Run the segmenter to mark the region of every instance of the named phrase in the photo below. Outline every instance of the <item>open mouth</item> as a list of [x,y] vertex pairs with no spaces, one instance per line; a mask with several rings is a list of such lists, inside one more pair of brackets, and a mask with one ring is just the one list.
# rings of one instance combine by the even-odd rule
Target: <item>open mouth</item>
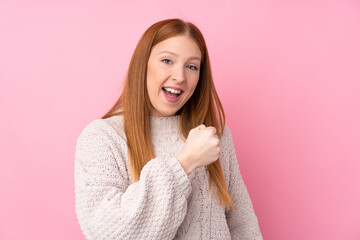
[[181,90],[171,90],[168,88],[162,88],[162,89],[164,93],[165,98],[170,102],[177,102],[180,98],[180,97],[183,93],[183,91]]

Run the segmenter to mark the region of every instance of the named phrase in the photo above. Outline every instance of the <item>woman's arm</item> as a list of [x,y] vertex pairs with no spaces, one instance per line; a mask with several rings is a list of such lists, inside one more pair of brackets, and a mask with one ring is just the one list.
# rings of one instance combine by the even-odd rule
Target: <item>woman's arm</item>
[[239,170],[239,167],[234,147],[232,136],[230,130],[226,125],[224,132],[224,145],[222,151],[226,152],[222,157],[226,157],[229,165],[229,181],[228,190],[231,197],[232,197],[234,209],[232,209],[226,212],[226,216],[232,239],[262,239],[262,237],[258,223],[257,217],[256,217],[250,197]]
[[[84,128],[77,140],[75,159],[75,193],[76,213],[83,233],[88,240],[97,239],[173,239],[187,212],[187,198],[191,191],[191,185],[185,172],[175,157],[168,159],[154,158],[145,165],[141,172],[139,181],[131,184],[128,175],[125,162],[114,140],[114,130],[102,119],[97,119]],[[126,142],[124,141],[122,147],[126,147]]]

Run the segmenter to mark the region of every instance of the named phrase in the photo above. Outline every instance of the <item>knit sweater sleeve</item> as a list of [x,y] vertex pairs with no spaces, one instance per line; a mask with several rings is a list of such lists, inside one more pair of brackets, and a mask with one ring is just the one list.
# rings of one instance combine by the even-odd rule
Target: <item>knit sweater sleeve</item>
[[175,157],[168,159],[153,158],[142,169],[139,181],[132,183],[129,179],[128,170],[125,163],[124,155],[120,149],[126,147],[126,140],[116,138],[115,130],[103,119],[97,119],[86,126],[77,138],[75,157],[75,204],[76,214],[81,228],[87,240],[112,239],[173,239],[187,212],[187,199],[191,191],[191,185],[187,175]]
[[249,195],[240,172],[238,163],[233,142],[232,135],[227,125],[224,130],[224,142],[226,143],[224,147],[227,154],[225,155],[227,159],[228,163],[229,178],[228,189],[229,193],[232,198],[234,208],[226,212],[226,216],[231,236],[231,239],[250,239],[252,240],[257,239],[262,239],[257,217],[255,214],[250,196]]

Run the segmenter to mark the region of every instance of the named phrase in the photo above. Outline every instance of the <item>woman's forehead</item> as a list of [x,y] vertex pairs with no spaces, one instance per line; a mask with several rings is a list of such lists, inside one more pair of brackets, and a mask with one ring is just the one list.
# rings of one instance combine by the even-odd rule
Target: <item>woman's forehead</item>
[[160,42],[154,46],[153,45],[152,52],[157,55],[166,54],[174,55],[175,57],[182,56],[187,56],[188,58],[197,59],[201,60],[201,53],[200,49],[197,44],[192,38],[188,36],[181,35],[179,36],[172,37]]

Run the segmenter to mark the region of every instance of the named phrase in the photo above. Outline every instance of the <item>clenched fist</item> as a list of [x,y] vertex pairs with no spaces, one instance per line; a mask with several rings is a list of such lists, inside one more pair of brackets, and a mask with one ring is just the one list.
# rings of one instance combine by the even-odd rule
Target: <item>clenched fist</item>
[[182,149],[176,156],[176,157],[188,175],[194,170],[199,167],[206,166],[214,162],[219,158],[220,154],[220,141],[216,133],[216,128],[212,127],[213,126],[207,127],[201,123],[198,127],[191,129],[186,140]]

